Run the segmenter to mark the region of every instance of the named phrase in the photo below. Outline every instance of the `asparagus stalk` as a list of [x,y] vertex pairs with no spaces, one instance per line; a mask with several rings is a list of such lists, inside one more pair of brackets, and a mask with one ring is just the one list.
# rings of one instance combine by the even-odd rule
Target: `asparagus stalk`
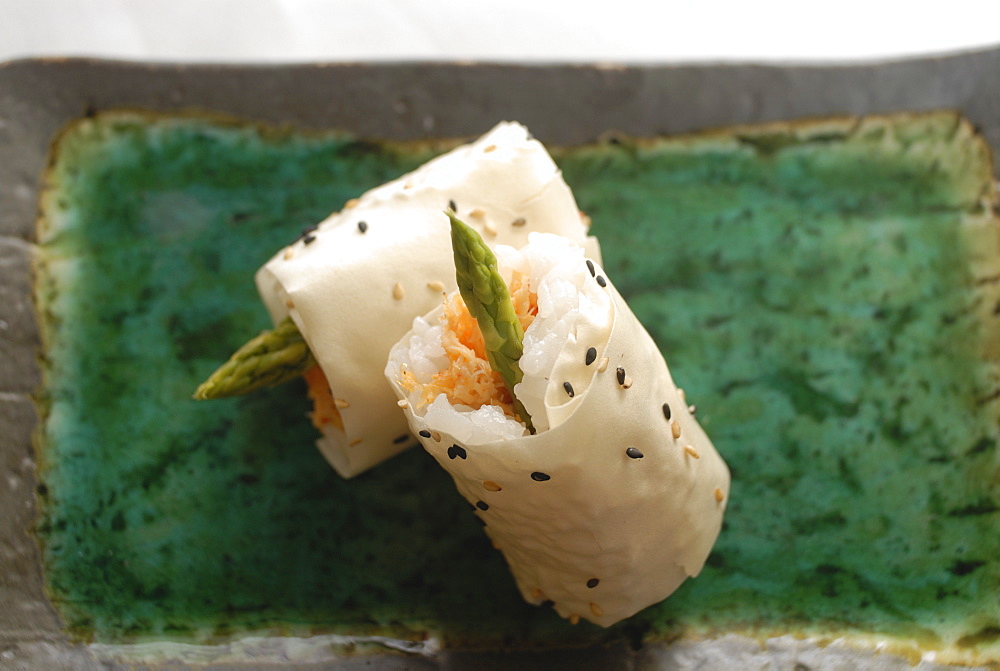
[[245,394],[263,387],[276,385],[293,379],[315,364],[315,360],[301,334],[290,317],[286,318],[270,331],[265,331],[245,344],[231,356],[229,360],[218,369],[198,387],[193,396],[197,401]]
[[450,211],[446,211],[451,223],[451,234],[456,270],[457,285],[470,313],[476,320],[484,339],[488,360],[493,370],[500,374],[514,402],[515,411],[531,432],[535,433],[529,415],[514,393],[514,386],[521,381],[523,374],[518,363],[523,351],[523,330],[514,309],[507,286],[498,271],[496,258],[479,234],[460,220]]

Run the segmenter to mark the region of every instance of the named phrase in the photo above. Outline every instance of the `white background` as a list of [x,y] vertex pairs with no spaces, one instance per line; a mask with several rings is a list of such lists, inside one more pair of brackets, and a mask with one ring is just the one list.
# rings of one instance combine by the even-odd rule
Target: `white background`
[[765,62],[872,61],[1000,46],[1000,1],[947,0],[896,2],[842,0],[655,2],[635,0],[576,1],[512,0],[497,3],[471,0],[0,0],[0,61],[33,56],[90,56],[161,61],[280,62],[387,60],[479,60],[533,62],[624,62],[757,61]]

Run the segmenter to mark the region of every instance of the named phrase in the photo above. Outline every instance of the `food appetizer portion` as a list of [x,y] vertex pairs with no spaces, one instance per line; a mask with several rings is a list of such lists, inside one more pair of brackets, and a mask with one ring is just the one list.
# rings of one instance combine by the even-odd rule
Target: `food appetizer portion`
[[656,346],[597,263],[564,237],[533,233],[523,248],[497,246],[495,256],[476,232],[451,215],[452,237],[459,291],[449,294],[439,308],[413,320],[412,329],[393,347],[385,371],[412,429],[428,452],[451,474],[460,493],[469,501],[496,547],[503,553],[525,600],[548,605],[575,624],[581,617],[606,627],[668,596],[687,578],[698,575],[719,533],[729,493],[729,471],[695,419]]
[[441,211],[449,208],[463,217],[490,244],[524,245],[533,230],[559,234],[599,255],[596,240],[587,237],[587,224],[557,166],[540,143],[519,123],[501,123],[480,139],[439,156],[413,172],[362,195],[279,252],[258,271],[255,283],[276,327],[248,343],[196,391],[196,399],[237,394],[304,375],[314,404],[312,421],[322,434],[317,446],[342,477],[353,477],[414,444],[383,372],[390,347],[410,328],[413,318],[440,305],[442,294],[456,289],[447,219]]

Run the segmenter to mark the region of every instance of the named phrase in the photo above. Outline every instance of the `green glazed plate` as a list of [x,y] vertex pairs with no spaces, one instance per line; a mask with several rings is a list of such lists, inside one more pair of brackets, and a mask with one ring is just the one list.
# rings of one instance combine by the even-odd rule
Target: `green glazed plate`
[[72,637],[102,646],[165,641],[213,645],[250,636],[383,636],[456,648],[527,649],[740,634],[761,637],[791,634],[875,646],[962,663],[1000,661],[1000,487],[997,367],[1000,356],[1000,243],[990,151],[968,122],[947,112],[749,126],[665,139],[614,137],[595,145],[550,147],[601,241],[608,271],[658,343],[734,476],[725,528],[704,572],[669,599],[608,630],[568,622],[521,602],[505,567],[445,474],[417,448],[352,481],[339,480],[314,447],[304,391],[298,382],[248,397],[206,403],[189,400],[194,387],[232,350],[268,323],[251,275],[275,250],[358,194],[419,165],[450,144],[373,142],[343,134],[279,130],[209,116],[108,113],[73,123],[55,144],[42,200],[36,292],[44,348],[37,528],[48,594]]

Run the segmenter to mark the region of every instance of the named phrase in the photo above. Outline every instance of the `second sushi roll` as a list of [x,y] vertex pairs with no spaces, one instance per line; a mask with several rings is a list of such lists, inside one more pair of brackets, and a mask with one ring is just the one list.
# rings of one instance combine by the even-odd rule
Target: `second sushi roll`
[[[392,349],[385,373],[423,447],[448,471],[510,567],[522,596],[532,604],[548,604],[573,623],[582,618],[606,627],[668,597],[686,578],[698,575],[719,533],[729,493],[729,471],[689,409],[656,345],[598,265],[580,248],[557,236],[535,233],[524,248],[496,247],[496,256],[470,242],[472,267],[462,279],[461,222],[452,221],[461,292],[447,296],[442,307],[414,320],[412,330]],[[493,276],[482,269],[493,263]]]
[[414,317],[436,306],[442,293],[456,288],[448,239],[448,221],[440,213],[446,206],[460,213],[493,244],[525,244],[530,231],[543,231],[568,237],[599,255],[597,240],[587,235],[587,223],[559,169],[541,143],[521,123],[503,122],[475,141],[439,155],[413,171],[362,194],[278,252],[255,274],[256,285],[276,327],[247,342],[194,392],[195,399],[209,399],[241,394],[302,376],[313,401],[312,422],[321,434],[316,446],[344,479],[356,476],[414,445],[403,416],[395,412],[395,397],[381,374],[390,348],[406,331]]

